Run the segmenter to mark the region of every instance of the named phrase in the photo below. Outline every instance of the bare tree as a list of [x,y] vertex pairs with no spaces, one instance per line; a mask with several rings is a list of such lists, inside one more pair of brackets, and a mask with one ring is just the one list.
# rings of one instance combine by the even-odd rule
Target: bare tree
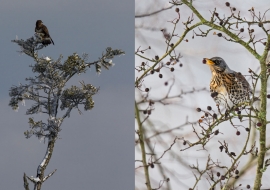
[[[135,109],[136,127],[136,146],[137,150],[136,165],[136,185],[140,188],[143,180],[147,190],[156,189],[238,189],[245,183],[245,188],[258,190],[264,187],[270,188],[268,168],[270,163],[269,154],[270,146],[267,142],[267,99],[270,95],[267,95],[268,81],[270,66],[268,55],[270,45],[269,22],[267,18],[268,9],[258,11],[255,6],[240,12],[240,8],[235,4],[228,2],[214,2],[210,5],[210,10],[205,10],[206,2],[201,2],[189,0],[172,0],[167,7],[158,8],[153,4],[144,5],[149,10],[143,13],[137,11],[136,21],[137,47],[135,52],[136,58],[136,79],[135,83],[136,91]],[[202,102],[202,96],[210,97],[209,87],[201,86],[190,86],[189,90],[185,89],[185,83],[192,84],[196,77],[203,81],[200,71],[193,72],[190,68],[189,73],[184,73],[180,70],[185,66],[192,68],[192,64],[185,57],[195,57],[198,50],[196,41],[204,41],[204,49],[208,48],[210,41],[222,39],[231,50],[237,45],[247,52],[258,64],[251,69],[245,66],[245,72],[249,73],[247,78],[252,88],[252,94],[249,101],[243,104],[238,104],[226,112],[224,108],[218,105],[201,107],[207,102]],[[193,180],[181,179],[180,170],[190,171],[181,173],[193,173]],[[187,43],[193,44],[192,55],[184,49],[189,48]],[[243,178],[253,173],[247,183]],[[177,118],[173,117],[173,112],[178,112]],[[199,100],[199,102],[196,110],[195,100]],[[175,160],[172,165],[166,160]],[[154,3],[161,5],[163,1],[159,1]],[[191,101],[182,101],[191,97]],[[240,59],[237,59],[234,64],[238,64]],[[220,3],[219,8],[213,5]],[[157,8],[151,11],[149,7]],[[212,53],[218,52],[212,48]],[[221,128],[226,125],[226,129]],[[174,18],[170,17],[174,14]]]
[[47,150],[42,162],[38,165],[36,177],[30,176],[24,174],[24,189],[29,190],[29,185],[28,180],[34,184],[34,190],[40,190],[44,182],[56,172],[56,169],[45,176],[45,170],[48,165],[52,155],[56,141],[59,137],[59,133],[62,129],[61,127],[65,119],[70,116],[72,110],[77,110],[80,114],[80,104],[85,111],[93,109],[94,105],[93,97],[100,89],[90,84],[87,84],[83,81],[80,82],[81,86],[72,86],[68,88],[67,84],[74,76],[86,73],[91,66],[95,68],[96,72],[100,75],[102,66],[107,69],[113,66],[112,59],[116,56],[124,54],[123,50],[107,48],[100,58],[92,62],[88,62],[88,55],[83,53],[82,57],[75,53],[67,58],[64,62],[61,55],[57,60],[53,60],[47,57],[38,57],[38,50],[44,48],[39,37],[36,33],[34,37],[30,38],[25,41],[16,39],[12,41],[21,47],[20,53],[24,53],[34,59],[35,64],[30,66],[35,76],[26,78],[27,84],[11,87],[9,94],[11,98],[9,105],[15,110],[17,110],[19,102],[23,102],[26,100],[30,100],[34,102],[31,107],[27,110],[26,114],[29,115],[40,113],[47,115],[48,117],[47,121],[35,121],[33,117],[29,118],[30,129],[24,132],[26,138],[29,138],[34,135],[44,142],[47,141]]

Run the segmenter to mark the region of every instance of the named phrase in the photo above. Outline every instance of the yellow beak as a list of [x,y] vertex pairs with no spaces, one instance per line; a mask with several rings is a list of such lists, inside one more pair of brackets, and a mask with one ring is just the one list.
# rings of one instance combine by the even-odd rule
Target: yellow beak
[[206,64],[210,65],[214,65],[215,64],[212,60],[205,58],[204,59],[206,60]]

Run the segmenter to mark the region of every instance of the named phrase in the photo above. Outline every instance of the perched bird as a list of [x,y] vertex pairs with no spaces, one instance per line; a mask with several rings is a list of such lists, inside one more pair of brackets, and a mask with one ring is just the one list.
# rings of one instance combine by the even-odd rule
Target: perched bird
[[52,42],[54,46],[54,43],[51,37],[50,36],[49,32],[47,28],[43,23],[41,20],[37,20],[36,23],[35,32],[39,34],[42,39],[42,44],[45,45],[45,46],[51,44]]
[[243,103],[248,102],[250,98],[251,88],[249,84],[245,78],[240,72],[236,72],[230,69],[226,63],[222,58],[218,57],[214,57],[210,59],[204,58],[203,62],[209,65],[210,69],[212,73],[212,78],[210,84],[210,89],[211,95],[217,104],[225,106],[226,109],[229,109],[236,105]]

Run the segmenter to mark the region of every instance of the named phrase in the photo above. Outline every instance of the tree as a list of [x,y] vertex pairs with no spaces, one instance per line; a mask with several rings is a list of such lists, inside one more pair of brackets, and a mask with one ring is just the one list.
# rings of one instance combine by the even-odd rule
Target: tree
[[[170,5],[160,9],[146,12],[138,12],[136,16],[137,42],[136,57],[136,79],[135,84],[137,96],[135,101],[136,121],[136,141],[137,153],[136,164],[137,178],[141,179],[139,174],[143,175],[147,189],[189,189],[236,189],[244,183],[247,189],[259,189],[270,186],[267,171],[269,164],[269,146],[266,142],[267,138],[267,98],[270,98],[267,94],[269,71],[270,66],[268,56],[270,47],[269,22],[267,18],[268,10],[258,11],[256,7],[237,7],[237,2],[224,2],[214,4],[189,0],[172,0]],[[206,55],[211,53],[213,58],[218,52],[217,48],[226,52],[231,54],[222,58],[227,59],[232,54],[241,48],[249,53],[248,58],[252,59],[253,64],[255,59],[259,64],[250,69],[246,68],[249,60],[244,58],[235,60],[234,67],[238,66],[242,62],[246,63],[244,71],[249,73],[248,78],[252,87],[253,93],[247,105],[238,105],[231,109],[227,118],[224,108],[215,105],[211,107],[206,100],[211,98],[210,93],[205,87],[198,88],[195,84],[196,79],[203,81],[202,72],[194,62],[196,56],[201,54],[200,63]],[[196,176],[191,180],[181,180],[181,176],[188,174]],[[143,5],[149,9],[159,5],[166,1],[159,1],[154,4]],[[243,179],[253,170],[255,175],[247,181]],[[215,42],[219,43],[216,49],[208,47]],[[186,73],[181,71],[185,66],[189,68]],[[164,159],[175,160],[170,163],[163,161]],[[198,106],[197,111],[200,115],[196,114],[196,99]],[[186,86],[193,83],[189,81],[194,81],[193,86]],[[138,188],[142,184],[137,181]],[[257,96],[261,101],[255,101]],[[161,32],[155,36],[154,32]],[[221,45],[226,44],[226,49]],[[185,159],[187,155],[191,159]],[[146,35],[151,33],[151,37]],[[194,162],[193,158],[198,158]]]
[[70,116],[72,110],[77,109],[81,113],[79,106],[82,105],[85,111],[93,109],[94,105],[93,97],[100,89],[90,84],[86,84],[84,81],[80,81],[81,87],[75,86],[68,87],[67,83],[75,76],[86,72],[91,66],[95,67],[96,72],[100,75],[102,66],[107,69],[113,66],[112,59],[116,56],[124,54],[124,50],[108,48],[97,61],[87,62],[88,56],[86,53],[81,56],[75,53],[71,55],[64,61],[62,61],[63,57],[62,54],[56,61],[48,57],[38,57],[38,51],[46,46],[41,44],[41,39],[36,33],[35,36],[28,39],[26,41],[17,39],[12,41],[21,47],[20,53],[23,53],[33,58],[35,64],[30,66],[35,76],[26,78],[28,84],[11,87],[9,94],[11,98],[9,105],[16,111],[18,108],[18,104],[26,100],[30,100],[34,102],[31,107],[27,110],[26,114],[31,115],[39,113],[45,114],[49,117],[47,121],[35,121],[33,117],[29,117],[30,130],[25,131],[25,137],[29,138],[34,135],[45,142],[47,139],[47,151],[42,161],[38,167],[36,177],[24,175],[24,188],[28,190],[29,186],[28,179],[34,184],[34,190],[40,190],[43,183],[56,172],[56,169],[45,176],[45,170],[51,158],[54,148],[55,143],[59,136],[64,119]]

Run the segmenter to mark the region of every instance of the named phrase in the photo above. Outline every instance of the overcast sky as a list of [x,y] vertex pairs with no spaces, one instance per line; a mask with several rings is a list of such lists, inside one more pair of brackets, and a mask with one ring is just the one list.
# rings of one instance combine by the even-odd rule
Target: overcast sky
[[[8,0],[1,0],[0,13],[1,34],[0,43],[0,62],[1,66],[0,73],[0,107],[1,119],[0,148],[1,154],[0,169],[1,189],[23,189],[23,175],[24,171],[28,176],[35,176],[37,167],[42,160],[46,150],[46,144],[40,143],[36,137],[25,139],[23,132],[29,128],[28,121],[29,116],[25,115],[26,108],[30,106],[32,102],[26,101],[26,107],[20,106],[19,111],[15,113],[8,105],[10,99],[8,93],[11,85],[26,84],[25,77],[34,76],[29,65],[34,63],[30,57],[17,53],[20,47],[10,41],[17,36],[21,39],[26,39],[34,35],[35,21],[41,19],[48,28],[56,46],[51,45],[39,51],[40,56],[44,55],[56,60],[61,53],[65,59],[76,51],[80,56],[83,52],[90,53],[89,61],[94,61],[98,59],[108,46],[124,50],[127,54],[113,60],[115,66],[109,71],[102,71],[101,76],[97,76],[93,68],[81,77],[74,77],[72,83],[78,85],[80,79],[100,87],[99,93],[94,96],[95,105],[94,109],[81,115],[75,110],[71,112],[71,117],[64,120],[60,134],[61,138],[56,143],[52,158],[46,170],[45,175],[57,168],[56,173],[45,182],[42,189],[64,189],[68,190],[79,189],[117,189],[117,190],[134,188],[134,119],[133,115],[134,99],[133,77],[134,71],[134,2],[123,0],[93,0],[89,1],[85,0],[72,1],[68,0],[58,0],[36,1],[24,0],[20,1]],[[45,117],[34,115],[32,116],[38,120]]]

